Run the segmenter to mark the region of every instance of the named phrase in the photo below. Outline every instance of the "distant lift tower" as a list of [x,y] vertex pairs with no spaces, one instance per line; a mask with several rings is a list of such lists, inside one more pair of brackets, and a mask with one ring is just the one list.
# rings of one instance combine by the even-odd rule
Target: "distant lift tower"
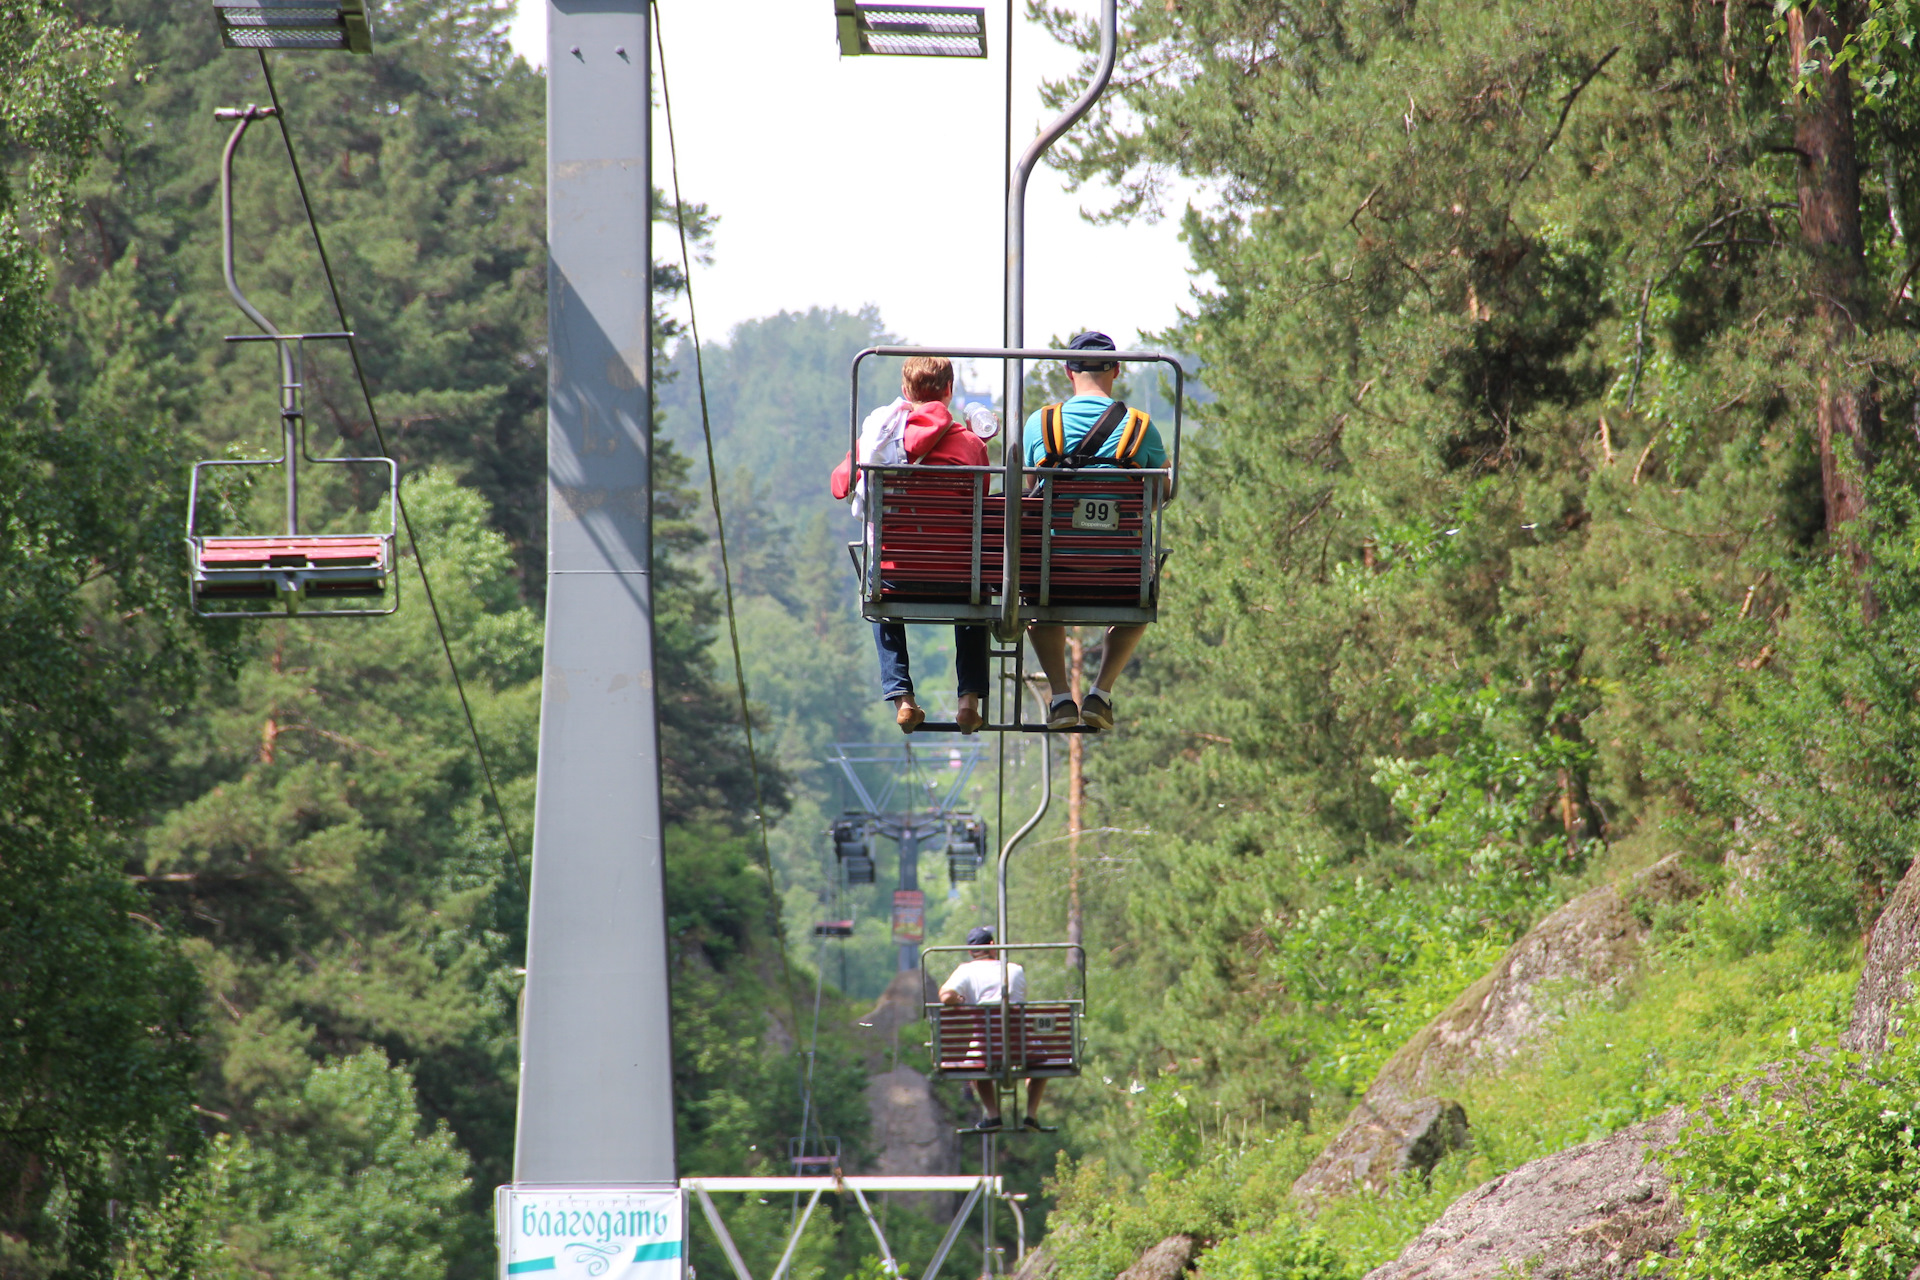
[[[911,743],[836,743],[828,761],[840,768],[860,806],[847,812],[834,822],[835,851],[849,884],[873,883],[870,837],[876,834],[895,840],[899,850],[898,894],[919,894],[918,858],[922,843],[938,839],[948,852],[950,879],[975,879],[984,846],[984,826],[958,806],[984,749],[978,741],[967,740],[958,745],[915,748]],[[919,943],[899,941],[898,972],[919,968]],[[917,808],[912,801],[924,790],[925,808]],[[895,810],[896,796],[905,806]]]

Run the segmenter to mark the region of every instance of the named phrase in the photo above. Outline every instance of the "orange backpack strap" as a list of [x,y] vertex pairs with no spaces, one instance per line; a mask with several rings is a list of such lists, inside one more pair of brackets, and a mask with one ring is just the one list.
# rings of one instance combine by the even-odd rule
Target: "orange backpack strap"
[[1064,434],[1064,403],[1054,402],[1043,406],[1040,412],[1042,438],[1045,452],[1039,466],[1051,468],[1059,466],[1066,453]]
[[1128,419],[1116,448],[1114,457],[1117,464],[1126,467],[1135,467],[1134,458],[1144,443],[1149,425],[1149,415],[1140,409],[1129,409]]

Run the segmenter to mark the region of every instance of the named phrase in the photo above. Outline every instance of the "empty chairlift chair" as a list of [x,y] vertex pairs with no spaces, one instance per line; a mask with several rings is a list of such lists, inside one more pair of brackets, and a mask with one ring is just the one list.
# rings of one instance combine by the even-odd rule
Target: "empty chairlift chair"
[[[263,331],[227,339],[231,342],[271,342],[275,347],[280,375],[280,454],[275,458],[205,460],[193,466],[186,534],[190,563],[192,605],[198,615],[213,617],[265,617],[281,612],[306,617],[374,616],[392,613],[398,606],[398,579],[394,576],[398,505],[396,464],[389,457],[313,456],[309,451],[302,404],[306,341],[350,339],[347,333],[282,334],[242,293],[235,278],[232,197],[232,159],[249,124],[274,113],[270,107],[217,111],[216,116],[238,122],[223,151],[221,178],[223,251],[226,285],[238,308]],[[302,465],[371,468],[378,476],[385,528],[350,533],[302,533],[300,511]],[[210,477],[227,469],[281,472],[284,486],[284,518],[279,533],[207,533],[201,508]]]
[[985,822],[977,817],[963,816],[956,819],[949,829],[946,851],[950,882],[976,881],[983,863],[986,846]]
[[866,885],[875,883],[875,871],[871,848],[871,840],[865,821],[857,816],[847,815],[835,820],[831,830],[835,856],[847,885]]

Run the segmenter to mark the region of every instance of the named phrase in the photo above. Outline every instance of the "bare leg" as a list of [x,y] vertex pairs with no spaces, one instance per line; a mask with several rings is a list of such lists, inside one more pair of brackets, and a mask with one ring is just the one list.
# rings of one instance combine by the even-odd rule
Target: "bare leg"
[[1049,682],[1051,695],[1056,698],[1069,693],[1071,685],[1068,676],[1066,653],[1066,635],[1064,626],[1053,624],[1041,624],[1029,626],[1028,635],[1035,653]]
[[1047,1082],[1047,1078],[1033,1078],[1028,1080],[1027,1099],[1027,1114],[1030,1118],[1037,1113],[1037,1109],[1044,1093]]
[[[1111,626],[1107,631],[1101,667],[1096,682],[1096,687],[1111,693],[1119,675],[1123,673],[1146,629],[1144,625]],[[1064,648],[1064,636],[1061,642]]]
[[970,693],[966,693],[958,695],[958,703],[960,712],[978,712],[979,708],[980,698],[978,694]]
[[989,1118],[999,1118],[1001,1114],[996,1082],[988,1080],[974,1080],[974,1087]]

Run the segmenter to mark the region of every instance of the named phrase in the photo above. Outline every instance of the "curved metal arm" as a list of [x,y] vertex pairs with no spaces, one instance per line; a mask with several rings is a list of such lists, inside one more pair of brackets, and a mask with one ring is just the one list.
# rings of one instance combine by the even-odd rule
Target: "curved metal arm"
[[221,173],[221,210],[223,245],[223,267],[226,286],[240,310],[266,334],[278,337],[280,332],[247,298],[238,286],[235,273],[234,228],[232,189],[233,159],[244,134],[254,120],[276,115],[275,108],[250,105],[239,109],[219,109],[215,111],[215,119],[233,119],[238,121],[223,151]]
[[[1024,344],[1024,204],[1029,177],[1046,151],[1094,105],[1109,84],[1117,56],[1117,0],[1103,0],[1101,16],[1101,51],[1095,75],[1083,94],[1027,146],[1010,175],[1007,213],[1005,346],[1018,348]],[[1006,420],[1003,489],[1007,496],[1003,532],[1007,550],[1003,563],[1002,617],[1000,627],[1004,639],[1018,639],[1020,565],[1018,543],[1020,511],[1016,497],[1024,488],[1022,470],[1024,463],[1023,362],[1015,358],[1006,364],[1005,399]]]

